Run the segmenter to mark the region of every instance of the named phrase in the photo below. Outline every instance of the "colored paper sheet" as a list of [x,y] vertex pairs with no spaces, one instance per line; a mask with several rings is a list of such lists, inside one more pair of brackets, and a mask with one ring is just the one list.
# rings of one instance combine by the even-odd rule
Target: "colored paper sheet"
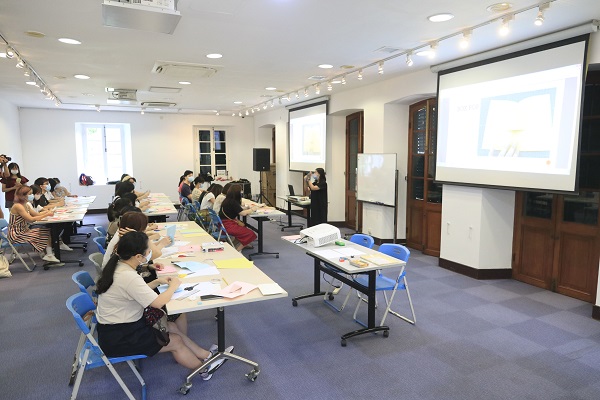
[[237,259],[215,260],[213,261],[216,266],[220,269],[227,269],[246,268],[250,268],[254,265],[252,262],[244,258],[235,258]]

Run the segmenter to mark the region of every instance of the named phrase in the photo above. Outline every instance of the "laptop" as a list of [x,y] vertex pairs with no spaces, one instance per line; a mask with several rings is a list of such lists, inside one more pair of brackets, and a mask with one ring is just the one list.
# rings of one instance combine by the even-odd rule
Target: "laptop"
[[295,196],[293,185],[289,184],[288,185],[289,191],[289,195],[291,196]]

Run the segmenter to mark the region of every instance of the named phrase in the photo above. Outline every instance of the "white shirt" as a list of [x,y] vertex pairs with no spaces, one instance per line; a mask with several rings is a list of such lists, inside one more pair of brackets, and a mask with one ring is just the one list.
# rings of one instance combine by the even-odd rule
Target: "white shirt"
[[103,259],[102,264],[102,268],[106,267],[105,266],[108,262],[113,254],[114,250],[120,239],[120,235],[119,235],[118,231],[117,231],[112,238],[107,246]]
[[140,275],[132,268],[123,262],[119,262],[115,270],[113,283],[107,291],[99,295],[96,315],[99,323],[104,324],[114,324],[135,322],[142,318],[144,309],[152,303],[158,296],[146,283]]
[[48,201],[53,200],[55,198],[52,194],[51,192],[47,191],[45,193],[44,191],[44,196],[46,197]]
[[222,194],[221,194],[217,196],[214,203],[213,204],[213,210],[218,214],[220,211],[223,200],[227,197],[226,196]]
[[210,202],[210,200],[214,200],[215,198],[214,194],[210,192],[207,192],[204,196],[201,203],[200,208],[202,210],[210,208],[213,208],[213,203]]

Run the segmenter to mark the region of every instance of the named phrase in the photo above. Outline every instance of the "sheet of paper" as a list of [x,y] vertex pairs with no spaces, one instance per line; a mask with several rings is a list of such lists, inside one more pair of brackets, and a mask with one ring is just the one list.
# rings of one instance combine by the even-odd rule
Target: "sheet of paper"
[[158,275],[173,274],[177,272],[177,269],[171,264],[163,264],[163,268],[161,270],[157,270],[157,273]]
[[199,229],[182,229],[180,232],[180,233],[185,234],[190,234],[201,233],[205,234],[207,233],[203,230]]
[[172,247],[166,247],[162,249],[162,253],[161,258],[165,258],[169,256],[178,252],[179,252],[179,248],[174,246],[170,246]]
[[[214,284],[210,282],[201,282],[196,284],[190,283],[185,283],[181,284],[174,294],[171,299],[176,300],[186,298],[194,295],[198,296],[212,294],[220,290],[220,284]],[[159,285],[157,289],[162,293],[168,289],[168,285]],[[186,290],[188,288],[191,290]]]
[[183,234],[184,238],[198,237],[205,236],[210,236],[206,233],[204,232],[200,232],[198,233],[189,233]]
[[265,296],[284,293],[284,291],[279,284],[275,283],[271,283],[269,284],[259,284],[258,287],[262,294]]
[[200,245],[185,245],[187,246],[183,246],[179,247],[179,251],[182,252],[198,252],[202,251],[202,246]]
[[168,225],[164,228],[166,228],[166,234],[171,240],[171,244],[166,247],[173,246],[175,242],[175,240],[176,226],[174,225]]
[[213,261],[217,268],[222,269],[248,268],[251,268],[254,264],[250,261],[245,258],[235,258],[237,259],[215,260]]
[[173,246],[179,247],[188,245],[191,242],[183,241],[175,241],[173,244]]
[[282,236],[281,238],[288,241],[292,242],[301,238],[301,235],[290,235],[288,236]]
[[194,261],[176,261],[172,263],[177,265],[181,268],[187,269],[192,272],[195,276],[218,275],[220,273],[216,267],[207,264]]
[[334,250],[317,250],[313,252],[315,253],[315,254],[321,257],[329,259],[339,258],[341,254]]
[[224,288],[214,293],[215,295],[219,295],[228,298],[233,298],[241,296],[246,294],[258,286],[252,284],[239,281],[236,281]]
[[341,247],[333,250],[345,257],[349,257],[358,256],[365,254],[364,252],[352,247]]

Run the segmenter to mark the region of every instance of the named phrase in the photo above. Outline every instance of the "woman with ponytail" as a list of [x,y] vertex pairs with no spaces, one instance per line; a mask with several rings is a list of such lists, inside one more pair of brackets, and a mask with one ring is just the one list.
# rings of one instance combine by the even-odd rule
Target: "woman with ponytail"
[[[152,257],[147,235],[142,232],[129,232],[120,239],[115,253],[104,268],[101,276],[97,283],[98,303],[96,314],[98,321],[98,341],[105,354],[112,357],[140,354],[152,356],[160,352],[171,352],[178,363],[189,369],[197,369],[218,350],[215,344],[209,350],[203,349],[180,331],[174,323],[168,322],[170,341],[164,348],[156,340],[152,326],[147,326],[143,314],[145,307],[161,308],[170,301],[181,282],[177,277],[161,277],[147,284],[135,270],[138,266],[147,262]],[[205,380],[210,379],[213,371],[223,363],[225,359],[220,359],[211,364],[201,376]],[[168,289],[159,295],[152,290],[160,284],[169,284]],[[233,351],[232,345],[226,351]]]

